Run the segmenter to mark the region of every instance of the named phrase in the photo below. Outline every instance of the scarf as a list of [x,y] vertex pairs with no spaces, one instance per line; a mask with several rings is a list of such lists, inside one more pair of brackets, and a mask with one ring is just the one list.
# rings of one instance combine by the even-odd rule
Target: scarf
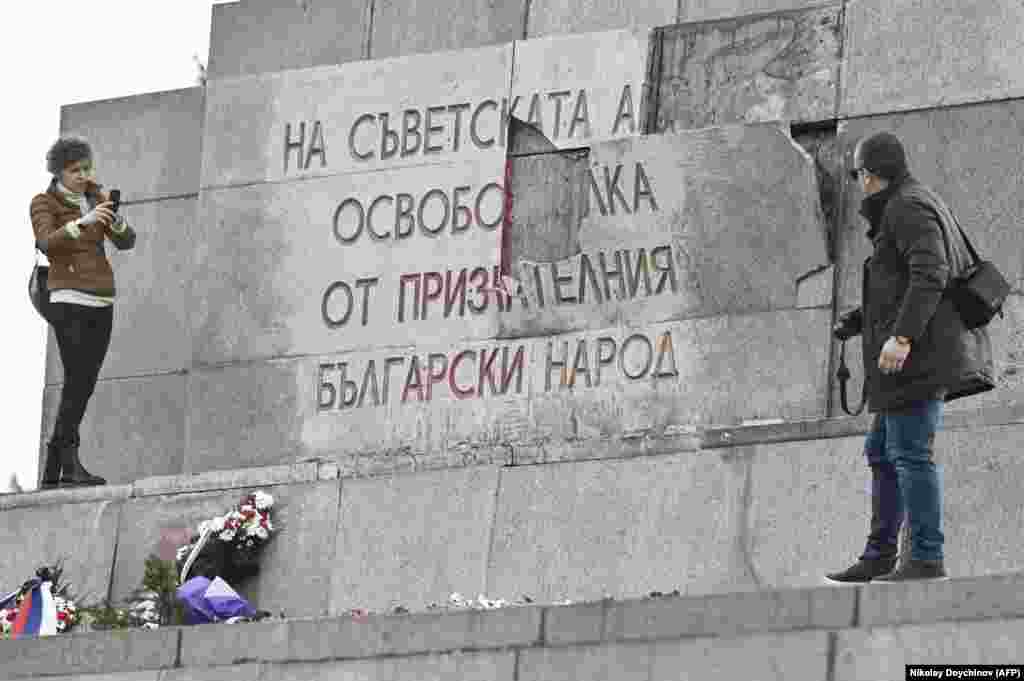
[[911,179],[910,173],[904,173],[891,181],[885,189],[872,195],[865,197],[861,204],[860,214],[869,222],[870,228],[866,235],[870,240],[874,239],[880,227],[885,208],[890,199],[902,185]]
[[59,195],[68,205],[81,209],[83,208],[83,200],[86,194],[73,192],[67,189],[61,182],[57,181],[56,184],[56,188]]

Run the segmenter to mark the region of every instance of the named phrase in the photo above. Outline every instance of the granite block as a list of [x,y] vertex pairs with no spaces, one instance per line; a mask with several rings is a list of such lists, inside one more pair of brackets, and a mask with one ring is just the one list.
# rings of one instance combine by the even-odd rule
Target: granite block
[[[492,337],[495,324],[488,293],[478,292],[479,284],[488,285],[498,264],[504,206],[504,160],[492,155],[474,162],[401,169],[387,173],[364,173],[206,191],[200,199],[201,228],[197,239],[195,275],[188,283],[193,362],[197,366],[260,358],[331,353],[356,348],[409,345],[421,339],[454,339]],[[433,289],[450,284],[454,289],[461,277],[463,294],[446,307],[444,295]],[[413,217],[399,217],[407,197]],[[385,240],[373,234],[391,234]]]
[[64,581],[71,583],[71,593],[82,604],[93,605],[106,598],[112,574],[118,527],[118,517],[123,501],[104,500],[99,501],[16,508],[0,511],[0,546],[7,547],[0,555],[0,584],[4,584],[4,594],[33,577],[40,566],[64,562]]
[[[82,462],[91,472],[107,479],[110,484],[128,483],[153,475],[175,475],[181,473],[185,454],[185,377],[177,373],[137,378],[99,380],[89,402],[80,429],[81,444],[79,453]],[[59,406],[62,385],[44,388],[40,440],[40,472],[45,461],[46,445],[51,435]]]
[[510,607],[492,611],[466,611],[386,615],[346,616],[341,618],[292,620],[286,622],[258,623],[242,628],[227,629],[213,625],[202,625],[183,630],[183,665],[190,666],[226,665],[241,659],[270,663],[436,654],[456,650],[476,650],[531,645],[539,641],[541,613],[538,607]]
[[[594,144],[590,149],[586,172],[572,156],[557,154],[511,160],[513,224],[508,256],[512,286],[529,304],[514,303],[498,320],[503,338],[606,326],[797,307],[799,301],[797,281],[827,266],[826,237],[812,158],[776,123],[748,126],[728,126]],[[535,261],[538,247],[528,248],[534,240],[546,244],[546,233],[564,234],[566,241]],[[622,272],[624,282],[609,273]]]
[[652,644],[646,642],[640,643],[607,644],[599,646],[543,647],[526,649],[519,652],[518,681],[572,681],[578,679],[587,679],[591,681],[650,681],[651,652]]
[[781,681],[818,681],[827,678],[829,664],[829,633],[825,631],[808,631],[756,635],[726,639],[709,636],[692,640],[655,642],[651,647],[650,681],[670,681],[680,678],[680,670],[685,669],[685,678],[698,679],[734,679],[751,678]]
[[879,679],[895,679],[905,674],[905,664],[963,665],[984,664],[1020,664],[1024,638],[1024,619],[1008,619],[976,622],[953,622],[895,627],[875,627],[868,629],[851,629],[838,632],[834,668],[834,681],[863,681]]
[[763,418],[799,419],[822,416],[825,406],[828,310],[793,310],[703,319],[506,342],[416,345],[411,348],[249,363],[193,372],[189,376],[189,438],[185,470],[190,473],[234,467],[291,463],[315,456],[338,462],[341,475],[361,475],[488,463],[506,464],[520,445],[556,446],[581,439],[618,438],[641,431],[657,435],[670,426],[728,424]]
[[[259,575],[234,586],[256,607],[278,615],[282,612],[291,617],[327,615],[327,602],[323,595],[330,590],[330,566],[334,558],[334,537],[336,533],[339,488],[337,481],[313,484],[265,485],[259,487],[274,497],[273,520],[279,531],[263,550]],[[124,599],[141,583],[145,558],[153,553],[166,560],[173,560],[177,549],[202,521],[228,513],[251,487],[239,490],[170,495],[135,499],[125,503],[122,513],[118,555],[113,577],[113,596],[115,600]]]
[[[188,333],[186,287],[181,284],[192,279],[192,258],[195,247],[195,198],[165,200],[125,206],[122,211],[138,235],[134,249],[119,252],[111,243],[105,243],[105,249],[114,273],[117,292],[110,345],[99,375],[100,379],[134,377],[180,371],[190,366],[191,345]],[[46,384],[63,383],[64,369],[52,327],[48,325]]]
[[499,469],[491,466],[474,466],[462,469],[399,475],[367,480],[343,480],[337,540],[337,554],[333,563],[330,609],[335,615],[357,607],[381,612],[401,605],[418,611],[432,602],[445,603],[453,591],[472,597],[484,592],[491,598],[517,599],[520,594],[490,593],[485,590],[487,551],[498,491]]
[[878,627],[886,625],[919,624],[945,620],[1006,619],[1024,616],[1024,592],[1021,588],[1024,572],[1004,574],[991,574],[975,577],[960,577],[938,582],[915,582],[899,585],[878,584],[859,591],[859,627]]
[[540,602],[592,600],[605,597],[630,598],[653,591],[669,592],[676,589],[685,594],[722,590],[749,590],[754,587],[735,553],[736,533],[735,518],[740,492],[715,452],[703,452],[697,455],[659,456],[634,459],[516,467],[503,471],[485,594],[525,594]]
[[366,58],[368,36],[372,3],[365,0],[350,2],[303,2],[243,1],[213,4],[207,77],[211,80],[324,65],[332,65]]
[[376,0],[373,5],[372,32],[369,55],[374,59],[421,53],[464,49],[509,42],[523,36],[524,14],[529,4],[526,0],[508,0],[501,2],[481,0]]
[[515,653],[510,651],[489,651],[477,653],[456,653],[437,655],[314,663],[286,664],[271,664],[264,667],[261,681],[460,681],[464,679],[484,679],[496,681],[513,681],[515,677]]
[[214,81],[207,83],[201,186],[207,188],[426,165],[449,166],[456,162],[493,155],[502,160],[506,139],[501,115],[507,99],[512,66],[512,43],[498,46],[307,68]]
[[1024,40],[1018,28],[1024,20],[1024,6],[1012,0],[996,0],[982,5],[945,0],[924,3],[919,0],[857,0],[847,5],[847,35],[844,53],[842,117],[850,117],[905,110],[1020,97],[1024,92],[1024,81],[1018,56]]
[[121,188],[123,203],[193,194],[198,191],[197,175],[200,165],[200,149],[204,104],[204,90],[200,86],[61,106],[61,135],[84,137],[92,147],[98,179],[106,188]]
[[555,35],[516,42],[512,75],[510,116],[527,125],[555,148],[568,149],[607,140],[632,137],[643,134],[646,119],[649,31],[636,29],[569,35]]
[[549,608],[545,628],[545,643],[555,646],[568,644],[663,639],[703,636],[729,637],[776,630],[853,627],[857,595],[854,590],[827,588],[811,588],[729,593],[690,598],[668,596],[634,600]]
[[677,16],[675,0],[640,0],[631,2],[624,0],[532,0],[526,30],[528,36],[533,37],[551,34],[582,33],[612,29],[647,27],[673,23]]
[[686,23],[725,19],[747,15],[772,13],[811,8],[824,4],[829,0],[679,0],[679,6],[678,23]]
[[132,485],[132,496],[138,497],[210,491],[267,485],[273,485],[315,482],[320,479],[327,479],[319,477],[319,464],[315,461],[288,465],[237,469],[184,475],[148,477],[137,481]]
[[[118,633],[102,632],[63,635],[51,637],[0,640],[0,659],[4,661],[3,670],[6,679],[14,679],[73,674],[75,678],[91,674],[111,674],[166,669],[174,666],[178,647],[179,629],[168,629],[123,631]],[[141,679],[154,678],[150,675],[127,676],[126,679]]]
[[159,681],[254,681],[259,678],[261,670],[260,665],[250,664],[237,664],[232,666],[220,667],[190,667],[166,670],[162,672]]
[[698,128],[735,122],[753,122],[775,120],[800,123],[833,119],[836,114],[840,69],[842,5],[836,4],[826,7],[664,27],[654,33],[660,58],[656,64],[657,82],[652,84],[657,96],[654,130],[659,132]]

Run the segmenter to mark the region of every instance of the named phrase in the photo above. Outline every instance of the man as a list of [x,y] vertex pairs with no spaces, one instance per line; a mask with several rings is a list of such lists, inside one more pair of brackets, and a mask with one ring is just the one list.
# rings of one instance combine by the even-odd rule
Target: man
[[[938,196],[911,176],[902,143],[891,133],[879,133],[862,140],[855,148],[852,175],[865,195],[861,211],[871,227],[867,233],[874,250],[863,266],[862,307],[842,316],[833,333],[842,340],[862,333],[866,398],[874,421],[865,441],[865,453],[872,475],[872,520],[867,545],[856,565],[826,577],[839,582],[895,581],[945,578],[941,471],[932,458],[935,434],[940,426],[945,402],[994,388],[991,346],[986,329],[966,330],[951,300],[942,295],[952,277],[962,274],[972,262],[952,215]],[[897,566],[898,535],[905,512],[911,532],[910,558]]]

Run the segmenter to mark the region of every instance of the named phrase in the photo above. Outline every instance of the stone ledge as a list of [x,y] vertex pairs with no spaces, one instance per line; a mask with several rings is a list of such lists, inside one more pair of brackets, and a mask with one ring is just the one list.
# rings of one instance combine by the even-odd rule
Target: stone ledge
[[[665,597],[617,601],[607,600],[565,605],[526,605],[487,611],[470,610],[369,615],[359,621],[352,617],[314,618],[235,625],[217,625],[77,634],[0,642],[5,678],[91,674],[174,669],[188,677],[188,670],[256,668],[258,664],[311,663],[377,658],[408,658],[477,651],[511,651],[534,656],[607,647],[696,645],[702,650],[736,650],[749,641],[837,632],[845,644],[884,634],[891,638],[926,629],[936,618],[972,620],[965,627],[1020,621],[1022,572],[976,578],[897,585],[840,586],[729,594],[711,597]],[[899,603],[885,616],[879,616],[871,598]],[[970,600],[977,590],[985,592],[985,603]],[[855,622],[856,600],[865,610]]]
[[153,669],[168,669],[178,666],[177,659],[181,635],[180,628],[167,628],[153,631],[139,630],[128,632],[96,632],[61,635],[50,637],[0,641],[0,657],[4,678],[12,679],[63,674],[94,674]]
[[182,662],[184,666],[213,666],[249,662],[294,662],[331,659],[347,659],[439,653],[457,650],[480,650],[537,645],[540,641],[543,608],[536,606],[518,606],[491,611],[463,611],[451,613],[414,613],[406,615],[372,615],[359,622],[351,617],[285,621],[249,624],[244,627],[226,628],[220,625],[205,625],[183,629]]
[[[511,443],[459,443],[449,447],[471,465],[517,466],[604,459],[619,459],[765,444],[851,437],[867,434],[871,421],[870,413],[858,416],[713,426],[673,425],[661,431],[639,430],[616,437],[555,441],[546,439]],[[403,459],[387,466],[358,466],[346,456],[335,460],[320,458],[282,465],[144,478],[132,484],[0,494],[0,511],[14,508],[146,497],[150,496],[353,478],[362,478],[428,470],[428,466],[413,468]],[[973,427],[1024,424],[1024,402],[973,410],[946,410],[942,430],[960,430]]]
[[705,636],[735,635],[756,631],[765,632],[796,629],[849,627],[854,625],[857,595],[854,590],[830,587],[807,589],[785,589],[755,592],[739,592],[699,597],[668,597],[627,601],[609,601],[572,606],[554,607],[548,609],[544,643],[554,645]]
[[925,623],[952,620],[1024,618],[1024,573],[1009,574],[956,578],[939,582],[912,582],[904,585],[876,584],[859,590],[858,626],[865,627],[911,623]]

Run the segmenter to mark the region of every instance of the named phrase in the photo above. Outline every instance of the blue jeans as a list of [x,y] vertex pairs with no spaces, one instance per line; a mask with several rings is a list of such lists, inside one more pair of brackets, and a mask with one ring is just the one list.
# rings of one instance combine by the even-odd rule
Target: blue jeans
[[943,558],[941,469],[933,461],[933,449],[935,434],[941,424],[944,402],[940,400],[928,400],[915,403],[908,408],[897,411],[877,413],[865,444],[865,454],[872,473],[872,515],[871,532],[862,558],[869,559],[897,553],[899,531],[905,513],[909,522],[911,538],[911,559],[938,560]]

